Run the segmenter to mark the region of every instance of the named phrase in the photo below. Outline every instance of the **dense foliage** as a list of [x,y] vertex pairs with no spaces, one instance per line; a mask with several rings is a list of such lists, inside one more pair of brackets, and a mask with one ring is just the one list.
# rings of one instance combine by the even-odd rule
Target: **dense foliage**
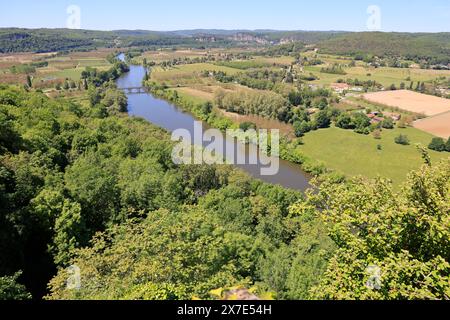
[[263,91],[256,92],[252,91],[244,91],[232,92],[218,91],[215,96],[215,105],[219,108],[231,112],[248,115],[249,114],[254,114],[273,119],[282,119],[287,110],[289,107],[289,102],[280,95],[271,92]]
[[431,166],[425,150],[424,157],[427,163],[419,171],[410,173],[407,182],[400,193],[394,193],[389,182],[381,179],[369,183],[362,181],[344,184],[323,183],[314,203],[323,209],[321,214],[329,226],[330,234],[339,249],[335,253],[319,286],[314,291],[317,299],[450,299],[450,160]]
[[425,34],[421,33],[413,34],[370,32],[363,32],[359,33],[349,33],[343,34],[322,42],[317,45],[325,52],[333,54],[338,54],[351,55],[355,57],[363,57],[367,55],[382,57],[403,57],[408,60],[412,60],[425,65],[443,64],[446,65],[450,62],[450,55],[449,51],[450,37],[449,33]]
[[[334,247],[311,208],[289,208],[303,198],[299,193],[253,180],[240,172],[227,166],[175,166],[171,159],[172,144],[167,134],[144,121],[109,112],[104,97],[98,101],[93,99],[81,105],[62,100],[51,100],[43,95],[3,87],[0,91],[1,121],[1,218],[0,276],[10,277],[2,279],[7,287],[3,292],[16,292],[16,298],[25,298],[17,283],[16,271],[23,270],[23,277],[18,279],[37,297],[43,294],[47,282],[56,268],[60,270],[51,284],[53,298],[190,298],[194,297],[211,298],[209,292],[220,287],[257,286],[259,292],[272,292],[279,298],[307,298],[311,287],[316,284]],[[76,264],[82,272],[82,289],[73,291],[67,290],[65,284],[68,276],[65,267]],[[91,90],[104,90],[103,86]]]

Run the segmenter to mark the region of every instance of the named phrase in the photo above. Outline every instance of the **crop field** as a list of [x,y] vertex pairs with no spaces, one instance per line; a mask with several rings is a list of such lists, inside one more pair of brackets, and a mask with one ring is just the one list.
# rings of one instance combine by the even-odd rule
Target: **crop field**
[[[349,130],[345,130],[337,128],[330,128],[316,131],[306,134],[303,139],[304,144],[298,148],[307,156],[323,163],[328,167],[343,173],[349,176],[357,176],[361,175],[366,177],[373,178],[379,176],[391,179],[397,187],[406,179],[406,175],[412,170],[419,168],[423,162],[421,155],[416,149],[415,144],[419,143],[426,147],[429,144],[433,136],[414,128],[387,130],[383,131],[381,140],[376,140],[371,136],[361,135]],[[411,142],[408,146],[399,145],[394,142],[394,138],[400,134],[407,135]],[[434,162],[448,158],[448,154],[444,153],[440,153],[429,150],[430,157]],[[382,147],[378,151],[378,145]]]
[[287,56],[283,56],[279,57],[255,57],[255,59],[256,61],[268,64],[274,65],[279,65],[288,66],[292,64],[295,60],[293,57]]
[[433,116],[450,111],[450,100],[406,90],[398,90],[394,91],[388,91],[365,94],[363,97],[368,101],[402,109],[408,111],[429,116]]
[[[338,81],[340,79],[354,79],[356,78],[361,81],[375,81],[381,84],[385,87],[389,87],[393,84],[398,88],[403,83],[408,87],[413,81],[413,85],[416,86],[418,81],[425,82],[432,81],[440,77],[450,77],[450,71],[440,70],[429,70],[405,68],[395,68],[383,67],[377,68],[364,66],[348,67],[343,68],[346,73],[345,75],[324,73],[320,71],[325,65],[320,65],[316,66],[306,66],[304,69],[304,73],[311,73],[317,76],[320,79],[310,82],[313,84],[327,86]],[[342,61],[339,63],[343,64],[345,62]]]
[[135,58],[136,62],[141,62],[145,57],[148,61],[152,61],[159,62],[168,61],[181,58],[199,58],[207,56],[208,52],[203,50],[163,50],[159,51],[147,51],[141,56]]
[[450,112],[442,114],[424,119],[419,120],[414,123],[414,127],[421,130],[432,134],[439,137],[446,139],[450,137]]
[[160,67],[153,68],[151,76],[152,80],[159,82],[165,82],[171,85],[179,85],[189,83],[195,84],[200,82],[201,84],[203,79],[200,79],[200,73],[204,71],[222,71],[228,74],[235,74],[242,71],[241,70],[224,66],[219,66],[214,64],[206,63],[199,63],[195,64],[191,64],[173,67],[172,68],[164,69]]
[[110,48],[89,52],[76,52],[66,55],[58,56],[54,53],[39,54],[25,53],[10,55],[0,55],[0,82],[7,83],[26,83],[26,74],[18,73],[12,73],[10,70],[11,67],[38,62],[47,62],[48,66],[36,68],[34,73],[31,74],[36,87],[42,88],[54,86],[57,82],[61,82],[67,79],[76,81],[80,80],[81,74],[87,67],[92,67],[101,70],[105,70],[109,69],[111,65],[106,59],[107,55],[113,51]]

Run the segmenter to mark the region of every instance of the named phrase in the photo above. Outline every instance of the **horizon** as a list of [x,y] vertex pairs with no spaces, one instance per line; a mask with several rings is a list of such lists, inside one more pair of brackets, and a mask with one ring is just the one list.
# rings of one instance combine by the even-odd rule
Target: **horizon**
[[179,29],[165,30],[139,29],[114,29],[110,30],[98,29],[75,29],[64,27],[39,27],[33,28],[9,26],[2,27],[1,25],[0,30],[10,29],[29,30],[62,30],[85,31],[108,32],[118,32],[122,31],[141,32],[169,33],[180,32],[207,31],[238,32],[271,32],[275,33],[282,32],[302,32],[309,33],[307,32],[330,33],[334,32],[337,33],[388,33],[411,34],[429,34],[450,33],[450,31],[410,31],[412,32],[404,31],[388,31],[376,30],[372,31],[368,30],[357,31],[347,30],[318,30],[296,29],[298,30],[290,29],[230,29],[208,28]]
[[[231,0],[226,3],[206,3],[200,0],[183,1],[173,0],[169,3],[156,3],[131,0],[125,5],[116,5],[103,0],[93,2],[85,0],[63,0],[56,4],[49,0],[38,1],[20,0],[9,4],[8,9],[0,11],[0,28],[55,29],[65,28],[72,14],[79,14],[79,23],[75,29],[103,31],[136,30],[162,32],[205,29],[255,31],[259,30],[290,31],[340,31],[353,32],[376,31],[387,32],[430,33],[450,32],[450,4],[444,0],[436,0],[425,3],[417,0],[388,1],[384,0],[373,1],[369,0],[356,1],[350,0],[338,3],[334,1],[324,0],[314,2],[282,0],[276,2],[248,0],[244,4],[236,0]],[[378,19],[374,25],[369,24],[372,18]]]

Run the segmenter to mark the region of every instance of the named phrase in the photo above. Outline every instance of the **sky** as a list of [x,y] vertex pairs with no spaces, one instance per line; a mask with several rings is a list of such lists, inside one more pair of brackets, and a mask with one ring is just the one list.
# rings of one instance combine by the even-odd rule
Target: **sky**
[[[450,32],[450,0],[323,0],[128,0],[124,1],[110,0],[18,0],[8,1],[2,0],[0,14],[0,27],[53,28],[65,28],[71,20],[70,26],[84,29],[99,30],[137,29],[163,31],[189,29],[253,29],[302,30],[328,30],[361,31],[371,30],[409,32]],[[78,16],[75,11],[67,12],[68,6],[76,5],[80,10],[80,19],[73,20]],[[368,12],[368,7],[374,5],[380,10]]]

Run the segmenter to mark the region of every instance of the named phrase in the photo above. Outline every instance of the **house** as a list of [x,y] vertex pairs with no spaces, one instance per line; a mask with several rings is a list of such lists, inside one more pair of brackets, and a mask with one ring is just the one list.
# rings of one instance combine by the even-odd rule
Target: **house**
[[384,121],[384,118],[378,117],[376,116],[372,118],[371,121],[372,124],[376,124],[380,123]]
[[350,86],[348,84],[344,83],[332,83],[330,86],[335,92],[339,93],[343,93],[345,91],[350,89]]
[[401,118],[401,114],[388,112],[384,112],[383,114],[385,117],[386,118],[390,118],[394,121],[399,121]]

